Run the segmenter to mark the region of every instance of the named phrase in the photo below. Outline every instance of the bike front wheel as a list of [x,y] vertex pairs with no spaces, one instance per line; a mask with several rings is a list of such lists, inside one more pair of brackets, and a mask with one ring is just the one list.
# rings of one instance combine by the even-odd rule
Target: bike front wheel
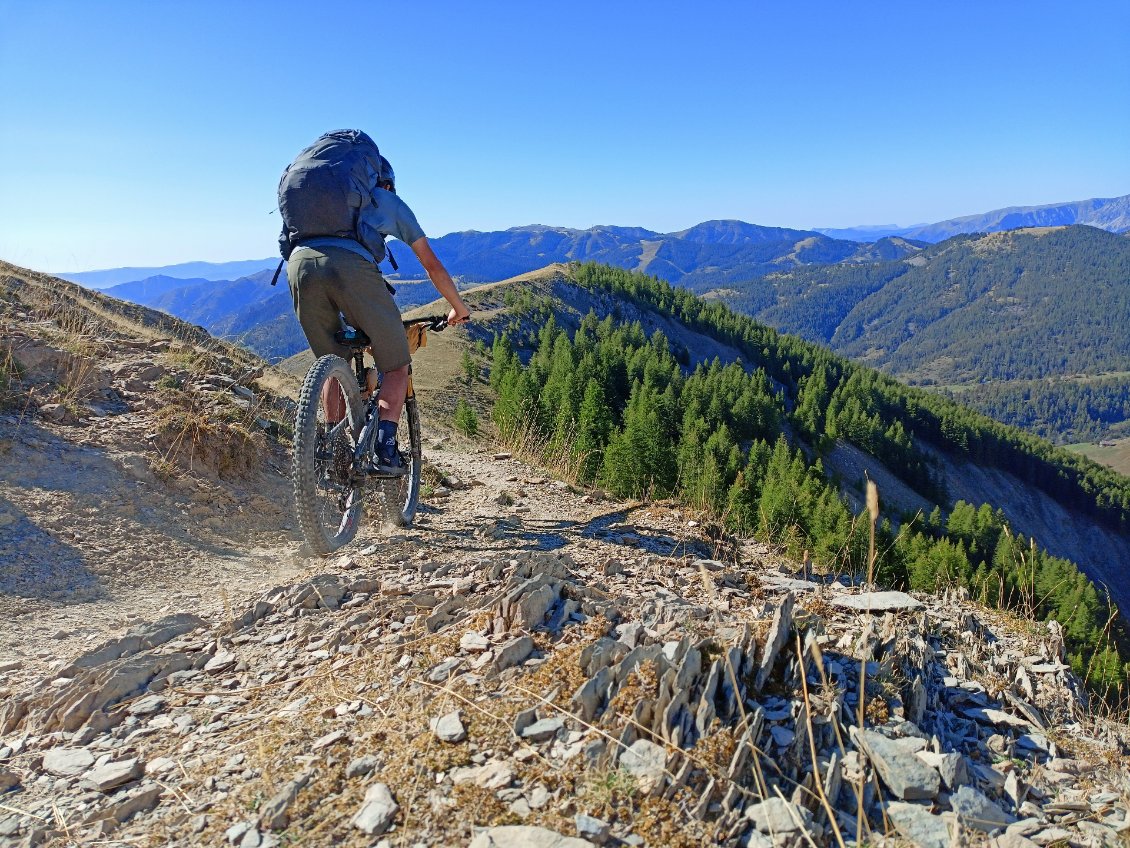
[[353,461],[365,414],[356,378],[345,359],[328,354],[318,359],[306,375],[299,397],[295,420],[292,473],[296,516],[302,534],[311,551],[318,555],[326,555],[349,543],[357,533],[363,506],[363,489],[354,482]]
[[420,421],[416,398],[410,395],[406,401],[404,410],[398,429],[398,443],[402,458],[408,470],[405,476],[381,480],[381,491],[385,521],[398,527],[410,527],[413,521],[419,504],[422,463],[422,451]]

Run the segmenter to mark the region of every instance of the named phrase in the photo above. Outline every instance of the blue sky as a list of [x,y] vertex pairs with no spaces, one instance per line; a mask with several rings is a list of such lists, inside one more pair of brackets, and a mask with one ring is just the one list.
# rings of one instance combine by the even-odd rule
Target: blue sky
[[0,0],[0,259],[53,271],[267,257],[275,251],[275,191],[279,174],[296,152],[325,130],[358,126],[371,134],[396,166],[399,188],[430,235],[540,223],[578,227],[609,223],[672,231],[715,217],[801,228],[933,221],[1010,205],[1036,204],[1130,193],[1130,11],[1129,2],[733,2],[348,2],[112,0]]

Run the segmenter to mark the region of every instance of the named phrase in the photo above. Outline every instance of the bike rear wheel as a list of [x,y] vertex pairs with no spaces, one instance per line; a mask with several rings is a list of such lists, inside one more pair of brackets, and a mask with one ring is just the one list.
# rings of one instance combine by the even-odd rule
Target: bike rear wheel
[[422,465],[422,451],[420,421],[416,398],[412,395],[406,399],[404,411],[398,429],[398,444],[402,458],[409,471],[402,477],[381,480],[381,497],[386,522],[398,527],[409,527],[413,522],[419,501]]
[[[349,543],[356,534],[362,514],[363,489],[353,483],[352,468],[359,433],[364,422],[365,413],[356,378],[346,361],[337,356],[327,355],[318,359],[307,374],[300,393],[295,420],[292,474],[297,520],[304,539],[315,554],[326,555]],[[326,394],[338,397],[345,411],[345,418],[335,424],[326,413]]]

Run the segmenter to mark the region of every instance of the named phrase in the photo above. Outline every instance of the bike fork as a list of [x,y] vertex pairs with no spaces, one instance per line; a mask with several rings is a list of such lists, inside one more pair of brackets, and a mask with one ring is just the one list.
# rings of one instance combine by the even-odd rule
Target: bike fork
[[379,411],[375,391],[368,401],[365,422],[358,437],[354,453],[352,472],[355,482],[367,481],[369,475],[363,470],[376,453],[373,449],[377,436],[377,429],[379,421]]

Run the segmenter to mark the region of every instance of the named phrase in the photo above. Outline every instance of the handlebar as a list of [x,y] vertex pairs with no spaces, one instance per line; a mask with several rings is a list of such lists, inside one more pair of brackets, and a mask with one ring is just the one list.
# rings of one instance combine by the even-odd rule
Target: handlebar
[[439,315],[401,321],[406,329],[411,326],[420,325],[427,325],[428,329],[438,332],[443,330],[448,324],[446,316]]
[[402,321],[403,325],[406,329],[411,326],[418,325],[426,325],[429,330],[439,332],[449,326],[447,316],[441,315],[436,315]]

